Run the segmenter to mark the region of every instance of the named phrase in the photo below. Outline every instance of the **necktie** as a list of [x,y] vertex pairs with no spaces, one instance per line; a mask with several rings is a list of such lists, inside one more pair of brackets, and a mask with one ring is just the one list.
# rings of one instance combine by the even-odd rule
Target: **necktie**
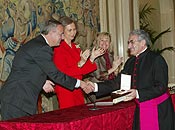
[[[108,71],[111,67],[112,69],[112,65],[111,65],[108,52],[107,52],[104,54],[104,58],[106,62],[106,68]],[[108,79],[113,79],[115,75],[113,74],[115,73],[111,73],[108,77]]]
[[139,57],[136,57],[135,61],[133,74],[132,79],[132,84],[133,82],[132,87],[134,90],[137,86],[136,85],[137,71],[138,63]]

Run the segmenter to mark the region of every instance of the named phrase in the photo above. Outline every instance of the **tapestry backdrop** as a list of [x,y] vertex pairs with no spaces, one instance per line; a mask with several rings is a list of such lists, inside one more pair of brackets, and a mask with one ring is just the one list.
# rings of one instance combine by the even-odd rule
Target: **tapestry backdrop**
[[17,50],[27,41],[32,38],[39,34],[45,22],[52,17],[58,19],[62,16],[68,16],[77,21],[78,25],[78,33],[75,40],[76,43],[79,44],[82,49],[89,48],[92,46],[93,41],[96,34],[100,29],[99,20],[99,5],[98,0],[0,0],[0,57],[0,88],[3,83],[7,78],[11,69],[13,59]]

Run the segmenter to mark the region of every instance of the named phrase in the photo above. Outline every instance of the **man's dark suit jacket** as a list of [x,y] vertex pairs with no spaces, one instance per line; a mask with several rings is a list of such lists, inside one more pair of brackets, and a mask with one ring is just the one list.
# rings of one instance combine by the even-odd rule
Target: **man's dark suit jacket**
[[71,90],[73,90],[77,81],[76,79],[69,77],[62,73],[57,69],[52,61],[53,50],[52,49],[46,42],[43,36],[39,34],[39,36],[31,40],[22,46],[17,52],[13,61],[11,72],[7,80],[2,88],[0,92],[0,97],[1,101],[14,105],[17,107],[30,114],[35,114],[37,109],[37,102],[38,96],[47,78],[48,78],[54,82],[62,85]]

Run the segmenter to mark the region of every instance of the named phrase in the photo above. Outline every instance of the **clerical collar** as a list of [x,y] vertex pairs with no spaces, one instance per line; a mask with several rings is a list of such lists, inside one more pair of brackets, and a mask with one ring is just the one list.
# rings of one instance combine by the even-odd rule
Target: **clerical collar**
[[136,55],[137,58],[141,53],[142,53],[146,51],[147,47],[146,48]]
[[43,34],[41,34],[45,40],[48,45],[49,45],[49,42],[48,41]]

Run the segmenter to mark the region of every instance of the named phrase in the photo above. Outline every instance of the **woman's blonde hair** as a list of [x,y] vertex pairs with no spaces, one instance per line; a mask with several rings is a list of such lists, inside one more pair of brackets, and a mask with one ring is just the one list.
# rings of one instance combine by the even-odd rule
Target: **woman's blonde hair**
[[[111,42],[111,34],[108,32],[99,32],[98,34],[97,32],[96,38],[94,42],[94,46],[99,47],[99,43],[102,37],[108,37],[109,39],[110,44]],[[110,46],[108,50],[110,52],[112,52],[111,43]]]

